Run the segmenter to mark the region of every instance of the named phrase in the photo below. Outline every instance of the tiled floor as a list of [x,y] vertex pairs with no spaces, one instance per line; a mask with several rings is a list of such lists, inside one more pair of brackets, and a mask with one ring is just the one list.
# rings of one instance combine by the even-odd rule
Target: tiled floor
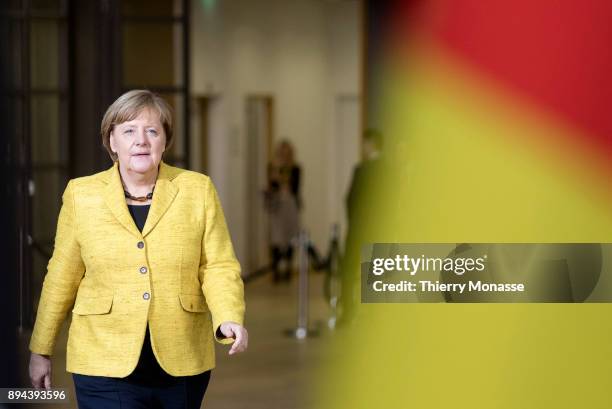
[[[310,326],[319,330],[318,336],[299,341],[284,333],[296,326],[297,302],[297,279],[288,284],[272,285],[269,276],[257,278],[246,285],[247,314],[246,325],[250,336],[249,349],[246,353],[230,357],[225,346],[217,345],[217,367],[213,372],[211,380],[204,402],[203,408],[241,409],[275,408],[284,409],[309,407],[313,399],[309,380],[313,378],[311,371],[322,361],[325,351],[326,339],[332,335],[325,325],[330,313],[322,294],[323,274],[311,273],[310,278]],[[55,387],[67,387],[74,398],[72,381],[69,374],[65,372],[65,350],[67,331],[67,325],[60,337],[54,361],[53,383]],[[24,334],[23,366],[25,379],[28,355],[26,350],[28,334]],[[73,399],[72,405],[66,407],[75,408],[76,404]]]

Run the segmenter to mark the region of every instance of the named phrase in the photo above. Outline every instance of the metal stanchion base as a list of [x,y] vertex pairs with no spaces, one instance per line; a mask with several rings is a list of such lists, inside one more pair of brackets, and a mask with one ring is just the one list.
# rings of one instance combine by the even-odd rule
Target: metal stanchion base
[[295,329],[288,329],[284,331],[285,336],[291,337],[299,340],[309,338],[316,337],[320,334],[318,330],[317,329],[297,328]]

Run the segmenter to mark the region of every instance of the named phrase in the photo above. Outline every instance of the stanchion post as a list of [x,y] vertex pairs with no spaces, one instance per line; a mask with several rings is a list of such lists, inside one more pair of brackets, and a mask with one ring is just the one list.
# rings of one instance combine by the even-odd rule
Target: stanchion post
[[285,330],[285,334],[300,340],[304,339],[311,336],[318,336],[318,331],[310,329],[308,316],[309,310],[309,253],[308,251],[310,243],[309,237],[307,232],[303,230],[296,237],[294,242],[297,248],[298,258],[298,283],[297,328]]
[[308,277],[309,263],[308,252],[309,238],[306,231],[302,230],[299,234],[299,238],[298,243],[299,247],[298,258],[298,308],[297,327],[295,333],[296,338],[303,339],[308,335]]
[[339,271],[339,224],[335,223],[332,227],[331,245],[328,257],[329,290],[329,299],[328,301],[331,308],[331,316],[328,320],[328,328],[333,330],[336,326],[337,320],[337,312],[340,289],[340,278],[338,275]]

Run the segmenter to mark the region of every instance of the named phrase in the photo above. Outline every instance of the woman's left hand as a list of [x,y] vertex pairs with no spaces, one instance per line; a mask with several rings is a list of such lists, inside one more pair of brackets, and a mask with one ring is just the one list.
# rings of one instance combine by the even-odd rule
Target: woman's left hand
[[234,322],[229,321],[221,324],[218,330],[226,337],[235,339],[229,352],[229,356],[238,353],[243,352],[247,349],[248,343],[248,333],[246,329],[241,325]]

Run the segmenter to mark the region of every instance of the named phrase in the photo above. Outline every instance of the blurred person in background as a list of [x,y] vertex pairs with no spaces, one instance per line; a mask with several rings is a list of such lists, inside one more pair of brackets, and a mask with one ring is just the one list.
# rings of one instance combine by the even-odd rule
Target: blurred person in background
[[274,157],[268,168],[268,185],[266,193],[266,206],[269,214],[270,232],[270,245],[271,265],[274,282],[289,281],[291,277],[291,273],[293,254],[292,240],[298,235],[300,225],[299,220],[299,210],[301,206],[300,189],[301,168],[296,164],[294,149],[291,143],[287,140],[281,140],[276,147]]
[[348,215],[348,221],[349,225],[357,219],[359,215],[359,205],[364,206],[367,193],[367,189],[371,189],[381,175],[380,172],[381,158],[380,158],[383,145],[383,137],[381,132],[372,128],[364,132],[362,143],[362,161],[355,167],[346,200]]
[[133,90],[122,95],[108,108],[101,125],[102,141],[114,162],[111,168],[93,175],[70,180],[65,190],[57,228],[54,252],[48,266],[31,341],[30,379],[35,388],[51,388],[51,356],[62,323],[73,306],[67,351],[67,370],[73,374],[79,408],[200,408],[215,362],[213,340],[232,345],[230,355],[247,349],[248,335],[242,324],[245,309],[242,279],[217,193],[210,179],[202,174],[170,166],[162,160],[163,153],[172,143],[172,111],[163,99],[147,90]]
[[363,133],[362,140],[362,161],[355,167],[346,197],[347,215],[347,231],[345,243],[345,251],[340,263],[341,281],[340,314],[339,325],[344,325],[352,320],[355,304],[359,302],[360,293],[358,288],[360,269],[360,248],[362,244],[367,243],[371,232],[378,223],[378,216],[373,210],[378,203],[386,201],[389,197],[383,188],[382,180],[392,176],[382,154],[383,144],[383,135],[378,129],[370,128]]

